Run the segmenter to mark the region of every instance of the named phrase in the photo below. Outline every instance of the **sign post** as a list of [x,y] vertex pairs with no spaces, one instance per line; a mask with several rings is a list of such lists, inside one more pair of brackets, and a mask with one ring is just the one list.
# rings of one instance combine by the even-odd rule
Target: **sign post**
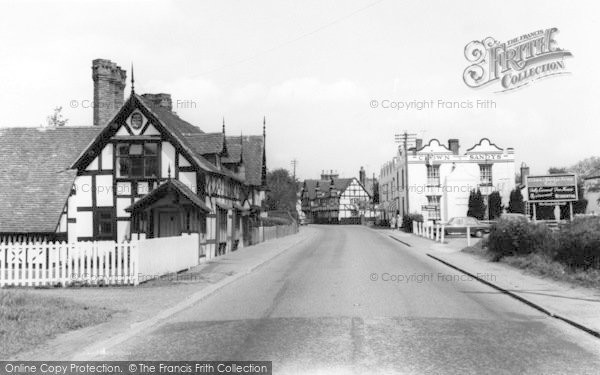
[[573,218],[573,207],[572,202],[578,200],[577,177],[575,174],[550,174],[552,175],[532,176],[527,176],[526,183],[526,188],[529,202],[533,204],[533,216],[534,222],[537,218],[536,211],[537,204],[548,205],[552,205],[556,207],[569,203],[570,217],[571,221]]

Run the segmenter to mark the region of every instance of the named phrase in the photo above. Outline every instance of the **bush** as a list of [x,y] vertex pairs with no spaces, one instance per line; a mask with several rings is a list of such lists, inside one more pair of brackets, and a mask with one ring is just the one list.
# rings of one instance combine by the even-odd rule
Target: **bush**
[[413,213],[411,214],[407,214],[403,216],[402,221],[401,227],[405,232],[412,233],[413,227],[413,221],[419,222],[423,222],[423,217],[421,214]]
[[494,259],[498,260],[505,256],[524,255],[536,252],[553,256],[556,250],[556,236],[545,224],[536,224],[520,220],[513,220],[501,219],[491,227],[490,233],[487,242],[488,250],[494,254]]
[[600,217],[579,217],[561,228],[559,235],[559,247],[554,255],[554,259],[574,269],[578,268],[587,269],[593,268],[600,269]]
[[268,217],[262,218],[261,216],[260,221],[261,226],[269,227],[271,226],[284,225],[288,225],[292,223],[292,221],[293,220],[279,217]]

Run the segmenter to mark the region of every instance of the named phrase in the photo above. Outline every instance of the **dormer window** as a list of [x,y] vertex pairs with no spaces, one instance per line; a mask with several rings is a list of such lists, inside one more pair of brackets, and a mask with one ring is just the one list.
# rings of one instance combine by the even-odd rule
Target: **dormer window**
[[121,143],[117,145],[117,177],[140,178],[155,178],[159,175],[158,164],[158,144],[155,142],[147,142],[143,143]]

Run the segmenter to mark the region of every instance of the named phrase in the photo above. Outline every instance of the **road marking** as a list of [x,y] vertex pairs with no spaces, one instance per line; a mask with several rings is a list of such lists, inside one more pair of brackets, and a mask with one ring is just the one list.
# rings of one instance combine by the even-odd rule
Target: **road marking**
[[600,332],[580,324],[557,314],[553,313],[541,306],[524,298],[515,293],[494,284],[475,275],[456,266],[429,253],[425,254],[435,260],[451,268],[467,275],[490,287],[503,293],[539,311],[548,316],[562,321],[597,338],[600,338]]
[[408,247],[412,247],[413,246],[408,243],[403,241],[391,235],[388,236],[393,239],[394,239],[394,240],[403,244]]

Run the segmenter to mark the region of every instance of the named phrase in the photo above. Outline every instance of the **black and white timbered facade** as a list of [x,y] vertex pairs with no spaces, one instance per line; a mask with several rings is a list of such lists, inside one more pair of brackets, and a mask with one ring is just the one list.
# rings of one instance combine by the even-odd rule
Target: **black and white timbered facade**
[[[6,212],[0,214],[0,237],[38,237],[71,241],[111,240],[119,242],[133,238],[178,236],[182,233],[199,233],[204,254],[208,259],[244,246],[253,220],[259,215],[266,188],[265,123],[263,119],[263,134],[258,136],[226,136],[224,122],[220,132],[208,133],[178,117],[170,108],[170,97],[165,94],[138,95],[132,90],[131,95],[104,125],[85,127],[37,128],[9,128],[0,130],[0,161],[4,163],[2,170],[0,201],[16,210],[12,216]],[[17,175],[16,171],[26,166],[30,173]],[[46,182],[34,179],[37,170],[40,176]],[[39,150],[28,149],[38,144]]]

